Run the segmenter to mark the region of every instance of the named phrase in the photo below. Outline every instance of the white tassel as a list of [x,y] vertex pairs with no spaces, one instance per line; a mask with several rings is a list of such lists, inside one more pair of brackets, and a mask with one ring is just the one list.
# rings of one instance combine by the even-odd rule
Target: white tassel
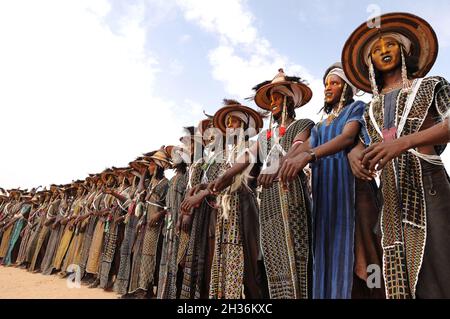
[[222,212],[222,218],[226,220],[228,220],[229,216],[229,212],[231,211],[231,195],[227,194],[223,194],[220,201],[221,202]]
[[369,77],[371,85],[373,96],[373,98],[378,100],[379,98],[379,94],[378,87],[376,82],[376,78],[374,68],[371,57],[369,60]]
[[402,46],[401,48],[401,56],[402,64],[401,68],[402,78],[402,91],[406,93],[410,93],[411,91],[411,87],[409,79],[408,80],[407,70],[405,58]]

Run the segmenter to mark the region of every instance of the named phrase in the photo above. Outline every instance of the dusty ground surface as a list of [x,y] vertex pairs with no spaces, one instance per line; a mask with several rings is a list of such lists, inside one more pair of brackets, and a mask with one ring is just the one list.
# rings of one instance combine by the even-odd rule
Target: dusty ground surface
[[47,276],[37,273],[33,274],[24,269],[0,266],[0,299],[115,299],[119,296],[112,292],[106,292],[101,289],[90,289],[83,285],[79,288],[68,288],[67,279],[63,279],[55,275]]

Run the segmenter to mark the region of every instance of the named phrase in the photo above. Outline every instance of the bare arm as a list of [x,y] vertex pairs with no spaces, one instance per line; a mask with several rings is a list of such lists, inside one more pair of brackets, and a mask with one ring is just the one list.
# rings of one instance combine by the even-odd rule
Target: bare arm
[[126,197],[118,193],[113,190],[109,189],[110,190],[105,190],[105,193],[110,195],[116,198],[120,201],[121,201],[121,203],[125,202],[127,199]]
[[431,146],[448,143],[450,141],[449,130],[449,123],[447,119],[443,122],[435,125],[429,128],[409,135],[403,136],[395,140],[378,143],[372,145],[364,151],[363,165],[368,165],[370,170],[375,170],[376,165],[378,170],[382,169],[389,161],[410,149],[427,146]]
[[285,157],[285,159],[290,158],[292,158],[300,154],[305,151],[307,151],[311,148],[310,143],[310,130],[308,130],[307,135],[303,132],[299,133],[295,138],[292,146],[287,153]]
[[[311,150],[315,153],[316,159],[319,159],[339,152],[348,148],[354,144],[360,129],[360,123],[355,121],[346,124],[341,134],[329,141]],[[298,174],[313,158],[311,154],[308,151],[301,151],[297,156],[288,158],[283,163],[278,176],[283,184],[293,180]],[[308,146],[310,147],[309,142],[308,145],[300,148],[303,150]]]
[[240,174],[251,164],[251,160],[250,156],[251,154],[253,158],[257,158],[258,147],[258,143],[254,143],[251,147],[248,152],[239,157],[236,162],[224,174],[214,181],[208,185],[208,189],[210,193],[216,194],[220,192],[224,189],[232,184],[234,177]]

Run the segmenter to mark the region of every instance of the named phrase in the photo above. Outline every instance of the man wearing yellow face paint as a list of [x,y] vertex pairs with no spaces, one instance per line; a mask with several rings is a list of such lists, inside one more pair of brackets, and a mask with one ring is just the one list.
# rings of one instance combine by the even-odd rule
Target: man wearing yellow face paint
[[380,170],[383,199],[381,222],[383,257],[383,270],[387,298],[450,298],[450,273],[447,268],[450,263],[450,251],[442,248],[442,243],[450,242],[450,205],[447,199],[450,195],[450,184],[440,156],[449,137],[445,132],[446,126],[441,123],[446,117],[450,106],[450,87],[447,81],[440,77],[425,77],[435,62],[438,50],[437,38],[431,26],[421,18],[407,13],[392,13],[380,16],[380,29],[369,28],[365,23],[355,30],[346,43],[342,55],[343,66],[348,79],[359,89],[373,94],[372,102],[365,112],[364,117],[367,133],[348,156],[355,175],[369,179],[375,169]]
[[313,232],[314,259],[313,264],[313,298],[318,299],[383,298],[384,292],[382,288],[370,289],[365,285],[368,277],[367,265],[381,263],[381,249],[377,242],[377,237],[373,230],[379,214],[379,207],[376,194],[377,188],[375,181],[356,180],[350,169],[347,154],[357,141],[361,128],[362,117],[366,103],[352,99],[358,90],[350,84],[343,71],[341,63],[334,63],[325,73],[323,80],[325,87],[324,93],[325,97],[324,112],[327,117],[316,124],[312,130],[309,140],[292,148],[285,157],[279,176],[283,183],[290,182],[309,162],[312,168]]
[[[309,196],[307,192],[307,179],[304,173],[300,172],[289,185],[287,192],[276,179],[277,173],[283,156],[296,143],[301,143],[307,140],[315,123],[307,119],[295,119],[295,109],[304,105],[312,98],[312,92],[309,88],[300,78],[286,76],[281,68],[272,81],[266,81],[256,86],[255,104],[271,113],[269,129],[259,134],[257,143],[250,150],[250,154],[258,158],[262,166],[262,170],[258,177],[258,182],[262,187],[260,194],[260,213],[259,220],[261,227],[261,244],[268,283],[270,297],[276,299],[305,299],[311,297],[311,266],[312,262],[310,244],[310,207]],[[238,161],[228,171],[208,187],[215,194],[231,184],[234,178],[248,167],[250,160],[250,156]]]

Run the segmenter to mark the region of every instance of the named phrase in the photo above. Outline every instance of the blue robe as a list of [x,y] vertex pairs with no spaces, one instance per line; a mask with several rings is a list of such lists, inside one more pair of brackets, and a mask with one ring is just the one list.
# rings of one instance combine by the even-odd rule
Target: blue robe
[[[334,154],[317,160],[312,166],[313,223],[313,299],[350,299],[352,290],[354,259],[355,202],[355,178],[351,171],[347,156],[352,147]],[[359,100],[346,106],[339,115],[328,126],[325,120],[315,125],[311,133],[310,143],[312,148],[326,143],[341,134],[346,124],[355,121],[362,123],[362,118],[365,108],[365,104]]]

